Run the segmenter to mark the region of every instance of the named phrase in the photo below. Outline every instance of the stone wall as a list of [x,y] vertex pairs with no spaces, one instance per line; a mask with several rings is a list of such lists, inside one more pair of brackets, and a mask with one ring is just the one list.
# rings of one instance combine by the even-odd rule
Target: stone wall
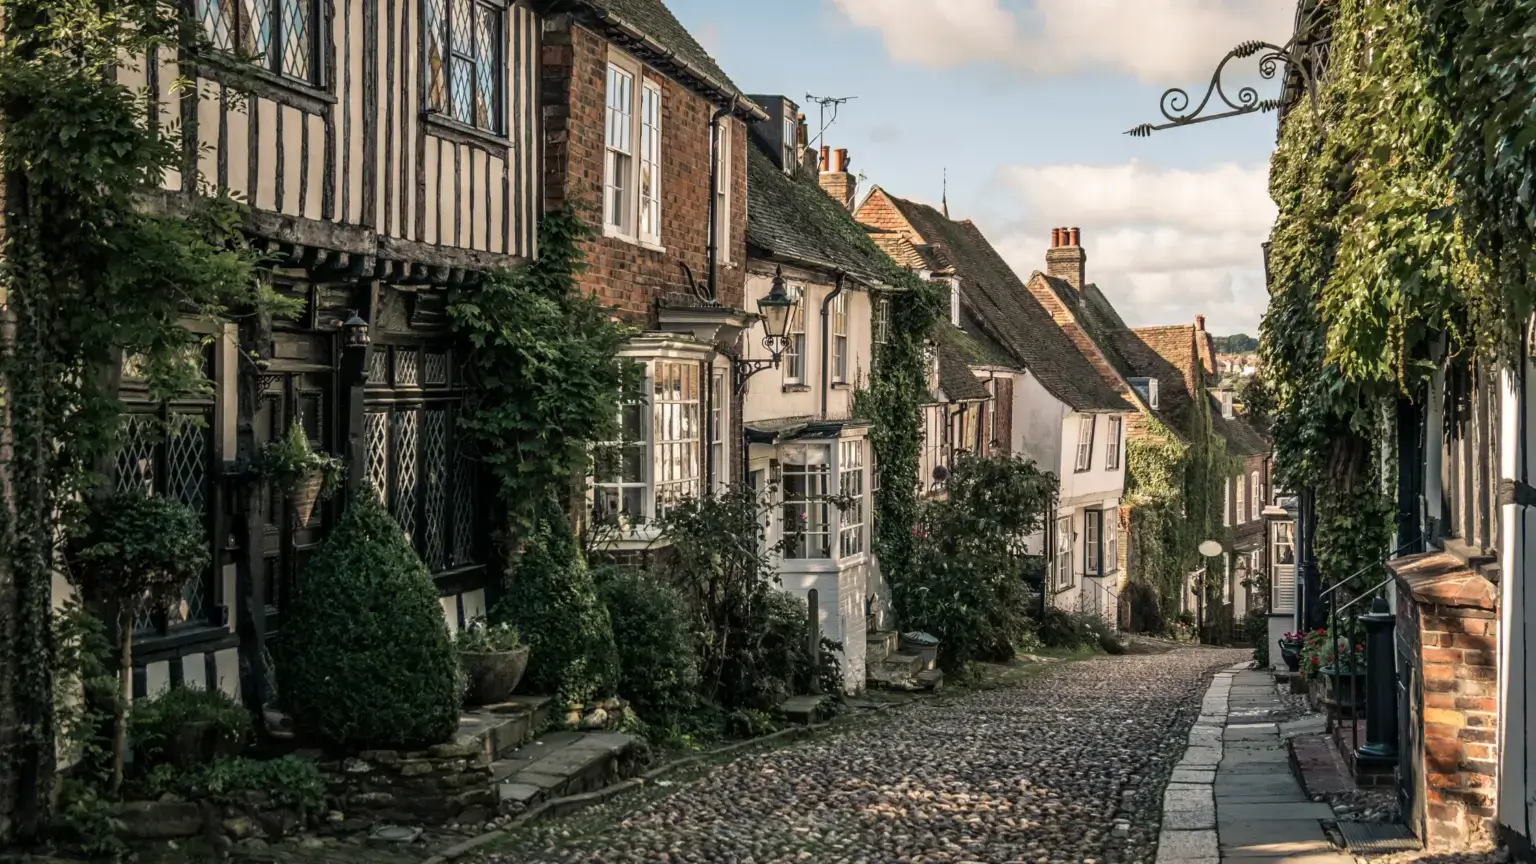
[[441,824],[482,822],[495,815],[496,799],[489,752],[470,744],[443,744],[424,751],[366,751],[353,758],[319,764],[327,779],[327,789],[337,808],[359,824],[385,822]]

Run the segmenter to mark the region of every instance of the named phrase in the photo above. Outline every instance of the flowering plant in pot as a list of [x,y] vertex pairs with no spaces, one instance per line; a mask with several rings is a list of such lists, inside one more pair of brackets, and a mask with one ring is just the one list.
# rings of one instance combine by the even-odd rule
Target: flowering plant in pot
[[300,526],[308,523],[317,502],[332,495],[339,486],[345,464],[339,459],[326,453],[316,451],[311,447],[304,429],[298,422],[294,422],[285,436],[267,443],[253,461],[253,468],[259,476],[270,479],[287,498]]
[[1304,635],[1299,631],[1293,631],[1284,634],[1278,641],[1281,655],[1289,671],[1294,672],[1299,671],[1301,662],[1301,653],[1304,642]]
[[530,651],[529,646],[522,644],[517,629],[508,623],[493,624],[482,618],[471,621],[457,636],[456,643],[466,678],[467,691],[466,698],[470,704],[483,705],[498,703],[510,696],[520,682],[527,667]]

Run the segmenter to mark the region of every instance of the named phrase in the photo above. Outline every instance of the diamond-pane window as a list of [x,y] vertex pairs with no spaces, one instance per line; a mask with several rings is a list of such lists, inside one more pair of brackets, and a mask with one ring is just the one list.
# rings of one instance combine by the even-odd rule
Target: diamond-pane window
[[425,23],[428,32],[424,41],[426,76],[426,101],[431,110],[448,115],[457,122],[496,133],[504,132],[501,111],[502,83],[506,76],[505,52],[501,48],[505,10],[474,0],[427,0]]
[[316,32],[318,0],[195,0],[198,17],[213,48],[237,54],[241,58],[271,72],[310,84],[317,84],[315,54],[319,42]]
[[389,371],[389,350],[382,346],[375,346],[370,353],[369,359],[368,384],[372,386],[388,386],[390,382]]
[[420,412],[416,410],[394,411],[391,432],[395,454],[393,509],[395,517],[408,537],[415,537],[417,512],[418,466],[418,439],[420,424]]
[[413,349],[395,349],[395,382],[396,386],[416,386],[420,384],[419,371],[419,352]]
[[367,448],[366,479],[380,497],[381,501],[388,503],[389,481],[388,413],[384,412],[370,412],[365,414],[364,427]]
[[425,360],[425,385],[446,385],[448,381],[448,355],[444,353],[427,353]]
[[447,472],[447,431],[450,413],[448,409],[432,409],[426,411],[424,454],[425,459],[423,478],[425,486],[423,556],[433,570],[441,570],[445,562],[445,546],[444,539]]

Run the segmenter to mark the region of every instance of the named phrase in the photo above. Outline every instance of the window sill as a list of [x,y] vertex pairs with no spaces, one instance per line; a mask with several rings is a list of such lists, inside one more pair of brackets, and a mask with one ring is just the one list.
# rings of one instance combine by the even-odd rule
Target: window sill
[[805,384],[795,384],[791,383],[782,385],[782,392],[789,393],[799,393],[810,392],[810,386]]
[[501,152],[502,154],[511,149],[511,142],[501,135],[460,122],[446,115],[431,111],[423,111],[421,115],[422,122],[428,132],[441,138],[463,144]]
[[852,389],[851,383],[844,381],[839,381],[831,383],[831,388],[834,390],[847,391]]
[[197,75],[262,96],[311,114],[323,114],[339,101],[334,94],[324,89],[280,75],[269,70],[228,57],[214,55],[205,62],[197,65]]
[[618,240],[637,247],[661,254],[666,254],[667,250],[665,246],[631,235],[626,234],[610,225],[605,225],[603,232],[604,237]]

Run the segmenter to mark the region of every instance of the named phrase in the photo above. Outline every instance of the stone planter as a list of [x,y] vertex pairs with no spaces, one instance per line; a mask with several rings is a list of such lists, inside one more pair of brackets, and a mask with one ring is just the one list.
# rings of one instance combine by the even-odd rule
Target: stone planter
[[1364,711],[1364,692],[1365,684],[1364,675],[1349,671],[1341,673],[1331,669],[1323,669],[1322,682],[1323,701],[1332,719],[1351,716]]
[[468,683],[466,698],[469,705],[490,705],[505,701],[517,687],[526,669],[529,657],[529,646],[521,646],[510,651],[500,652],[463,652],[461,656]]

